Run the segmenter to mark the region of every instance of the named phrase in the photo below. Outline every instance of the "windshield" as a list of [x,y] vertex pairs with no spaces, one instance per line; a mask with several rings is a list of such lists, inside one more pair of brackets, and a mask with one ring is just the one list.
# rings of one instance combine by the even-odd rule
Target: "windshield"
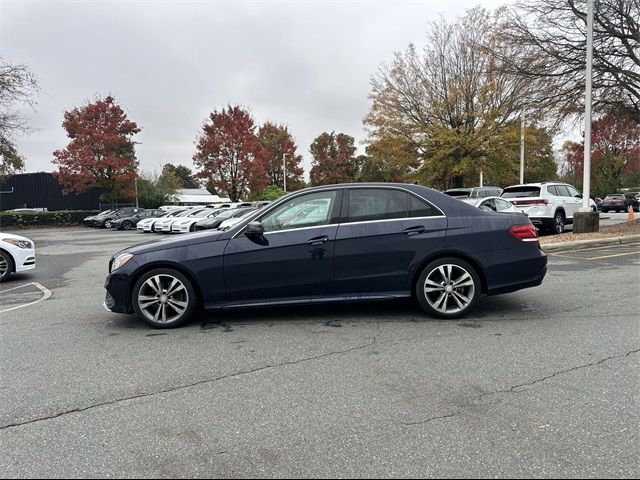
[[446,195],[454,197],[468,197],[472,191],[468,190],[450,190],[444,192]]
[[516,187],[510,187],[506,188],[500,196],[503,198],[511,198],[534,197],[538,197],[540,194],[540,187],[526,186],[518,186]]

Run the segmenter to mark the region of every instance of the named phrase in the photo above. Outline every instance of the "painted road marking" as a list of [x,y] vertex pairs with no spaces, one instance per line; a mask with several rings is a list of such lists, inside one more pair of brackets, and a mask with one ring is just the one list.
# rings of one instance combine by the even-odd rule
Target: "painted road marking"
[[37,282],[33,282],[23,285],[7,290],[3,291],[2,293],[12,290],[17,290],[15,289],[21,288],[32,285],[34,286],[43,292],[43,296],[35,301],[5,309],[0,311],[0,313],[8,312],[14,310],[36,304],[41,302],[47,299],[52,296],[52,291],[51,291]]

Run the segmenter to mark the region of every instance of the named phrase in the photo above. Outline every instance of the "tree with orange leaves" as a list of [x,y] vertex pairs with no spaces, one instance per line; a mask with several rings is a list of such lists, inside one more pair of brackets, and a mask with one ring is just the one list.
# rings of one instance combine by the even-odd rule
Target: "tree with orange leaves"
[[125,113],[112,96],[108,96],[64,113],[63,127],[71,140],[65,149],[55,150],[53,163],[58,166],[58,171],[54,173],[66,193],[72,192],[81,193],[93,187],[104,188],[103,198],[113,206],[118,199],[131,198],[134,194],[133,188],[138,164],[135,154],[135,143],[131,138],[141,130],[135,122],[130,121]]

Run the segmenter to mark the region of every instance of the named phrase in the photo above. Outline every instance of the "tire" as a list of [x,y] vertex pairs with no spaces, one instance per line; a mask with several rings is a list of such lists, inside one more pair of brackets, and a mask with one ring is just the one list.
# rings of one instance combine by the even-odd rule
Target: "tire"
[[477,272],[468,262],[454,257],[444,257],[428,264],[421,273],[415,287],[416,298],[423,310],[432,316],[447,319],[453,319],[461,317],[474,306],[481,294],[481,283]]
[[0,282],[6,281],[14,270],[14,262],[11,256],[7,253],[3,251],[0,251]]
[[609,210],[608,209],[604,209],[604,207],[601,211],[603,212],[601,213],[608,213]]
[[190,232],[194,232],[196,231],[196,227],[195,224],[192,224],[189,229]]
[[133,288],[131,301],[134,309],[139,318],[149,325],[155,328],[174,328],[182,325],[192,317],[197,308],[197,299],[195,291],[190,281],[181,273],[172,269],[155,269],[142,275]]
[[106,220],[102,223],[101,228],[111,228],[111,222],[110,220]]
[[127,230],[131,230],[133,226],[132,222],[128,221],[126,221],[122,223],[122,229]]
[[552,231],[555,234],[560,234],[564,233],[565,229],[565,213],[559,210],[555,213],[553,222]]

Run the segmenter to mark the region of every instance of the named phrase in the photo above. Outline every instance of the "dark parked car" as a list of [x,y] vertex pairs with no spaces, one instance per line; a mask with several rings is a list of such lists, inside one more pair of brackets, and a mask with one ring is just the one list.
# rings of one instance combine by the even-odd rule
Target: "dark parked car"
[[110,227],[120,230],[130,230],[136,228],[139,221],[148,218],[157,218],[162,216],[168,212],[158,209],[150,209],[141,211],[133,215],[120,217],[110,220]]
[[[294,192],[249,215],[238,224],[224,231],[204,231],[125,249],[110,259],[105,307],[114,312],[136,314],[150,326],[162,328],[177,326],[185,322],[201,307],[206,310],[237,307],[363,300],[379,300],[413,296],[427,313],[442,318],[457,318],[468,312],[481,295],[497,295],[539,285],[545,276],[547,260],[539,245],[536,229],[524,214],[503,214],[485,211],[420,185],[363,183],[315,187]],[[307,220],[286,226],[280,219],[293,217],[290,213],[318,203],[326,205],[321,216],[317,210]]]
[[89,226],[91,226],[93,221],[97,218],[100,217],[106,216],[116,211],[112,209],[111,209],[99,213],[99,214],[86,217],[83,220],[83,224]]
[[115,219],[122,218],[133,215],[145,209],[134,207],[127,207],[111,211],[108,213],[99,215],[93,218],[89,223],[90,226],[102,228],[111,228],[110,222]]
[[600,206],[601,211],[605,213],[609,212],[611,210],[618,212],[627,211],[630,205],[633,207],[635,203],[635,197],[629,196],[622,194],[608,194],[604,199]]

